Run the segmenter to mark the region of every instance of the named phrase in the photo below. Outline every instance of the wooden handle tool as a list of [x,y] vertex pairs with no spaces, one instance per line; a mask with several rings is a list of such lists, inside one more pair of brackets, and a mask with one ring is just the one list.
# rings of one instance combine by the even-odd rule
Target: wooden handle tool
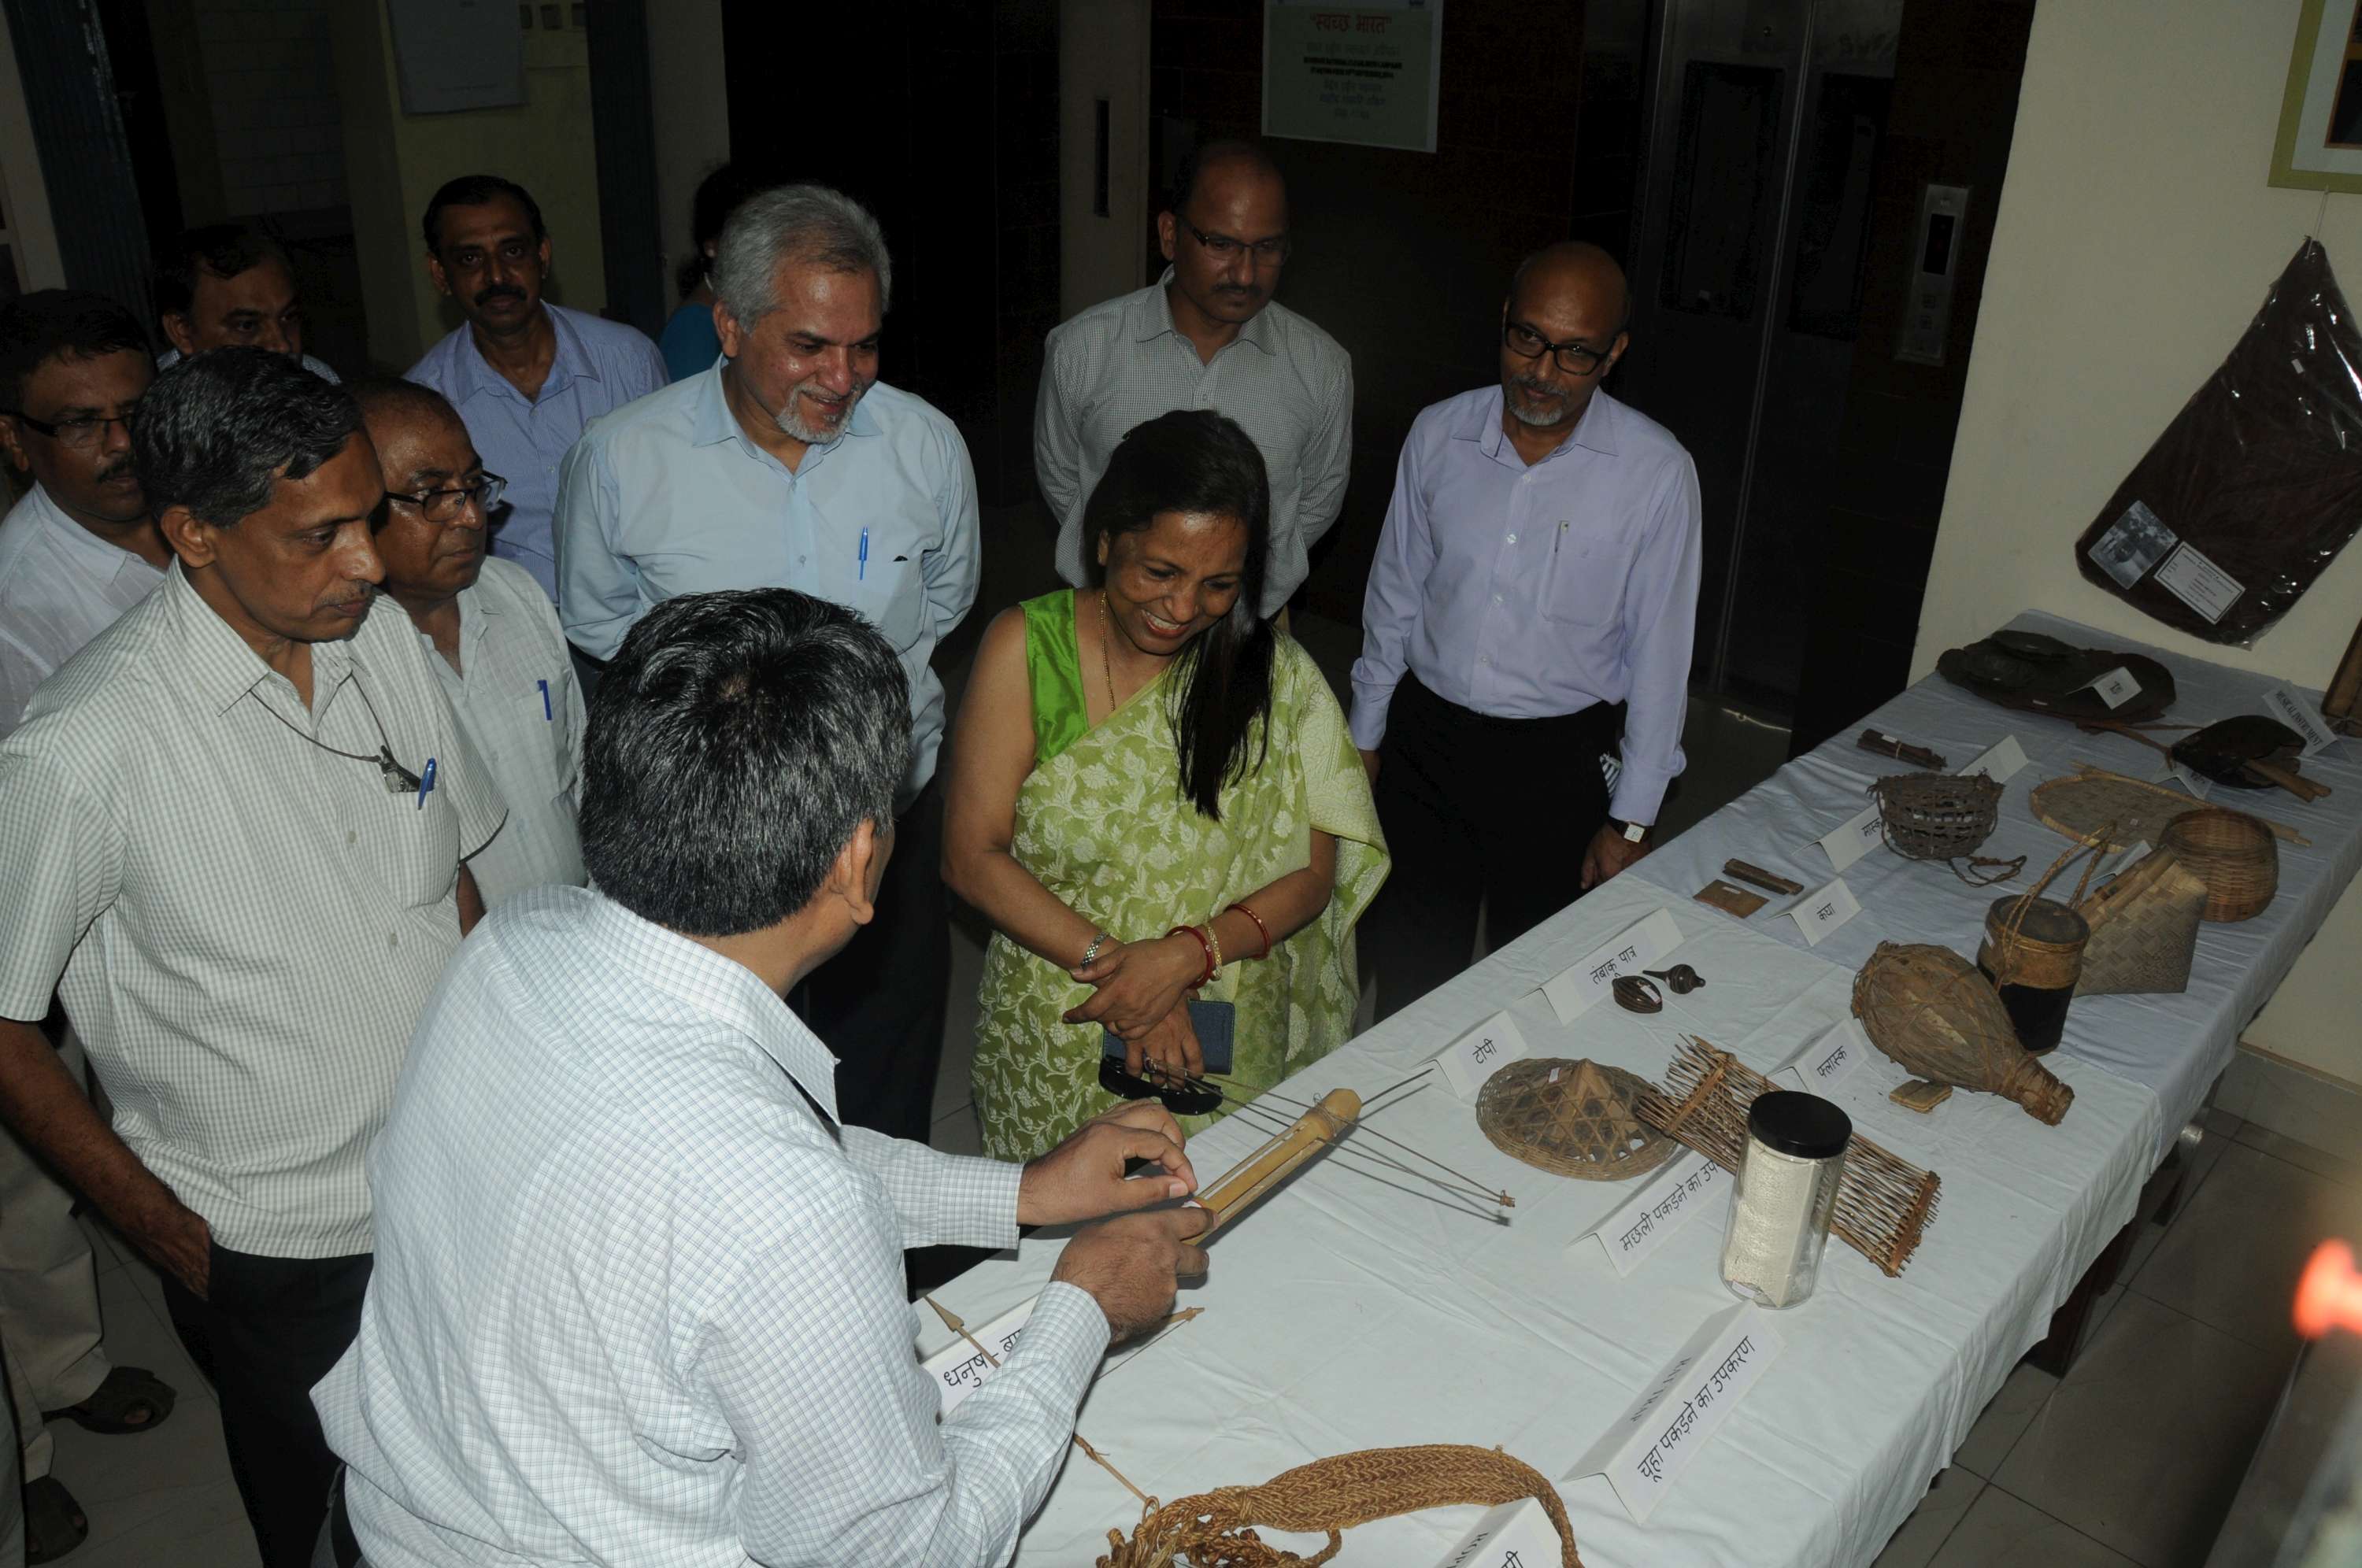
[[1282,1183],[1296,1170],[1356,1125],[1363,1102],[1352,1089],[1341,1088],[1331,1091],[1285,1131],[1274,1136],[1199,1195],[1198,1203],[1210,1212],[1209,1225],[1197,1240],[1198,1244]]
[[1805,890],[1801,884],[1740,859],[1727,860],[1723,871],[1725,876],[1771,891],[1789,896],[1800,895]]

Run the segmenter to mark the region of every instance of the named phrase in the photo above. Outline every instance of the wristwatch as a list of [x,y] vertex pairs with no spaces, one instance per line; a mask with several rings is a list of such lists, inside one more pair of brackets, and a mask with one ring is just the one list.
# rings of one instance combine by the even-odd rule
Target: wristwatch
[[1611,817],[1607,821],[1609,825],[1617,827],[1624,840],[1636,845],[1644,842],[1651,831],[1651,825],[1632,822],[1618,823]]

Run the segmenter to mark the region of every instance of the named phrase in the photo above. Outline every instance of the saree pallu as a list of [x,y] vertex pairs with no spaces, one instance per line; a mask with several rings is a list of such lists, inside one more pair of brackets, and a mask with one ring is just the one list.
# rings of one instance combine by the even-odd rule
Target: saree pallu
[[[1175,924],[1198,924],[1310,860],[1310,834],[1324,831],[1338,841],[1333,894],[1319,916],[1261,959],[1229,963],[1198,996],[1236,1004],[1233,1069],[1213,1080],[1244,1100],[1334,1049],[1350,1036],[1359,989],[1352,933],[1390,864],[1365,775],[1337,700],[1308,653],[1283,633],[1276,637],[1268,736],[1259,762],[1220,791],[1220,821],[1209,821],[1183,794],[1169,706],[1176,687],[1168,670],[1094,728],[1086,720],[1072,591],[1061,591],[1022,605],[1038,757],[1018,797],[1011,853],[1054,896],[1120,941],[1156,939]],[[1091,998],[1094,989],[997,933],[990,938],[981,983],[973,1085],[986,1154],[1015,1161],[1042,1154],[1118,1100],[1098,1086],[1102,1027],[1063,1023],[1062,1013]],[[1185,1132],[1204,1127],[1212,1116],[1182,1118]]]

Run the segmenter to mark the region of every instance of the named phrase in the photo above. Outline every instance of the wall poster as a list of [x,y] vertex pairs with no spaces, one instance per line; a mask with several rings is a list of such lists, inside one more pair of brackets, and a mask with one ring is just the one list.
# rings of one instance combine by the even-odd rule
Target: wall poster
[[1436,149],[1441,0],[1363,0],[1341,5],[1332,0],[1265,0],[1263,134],[1431,152]]

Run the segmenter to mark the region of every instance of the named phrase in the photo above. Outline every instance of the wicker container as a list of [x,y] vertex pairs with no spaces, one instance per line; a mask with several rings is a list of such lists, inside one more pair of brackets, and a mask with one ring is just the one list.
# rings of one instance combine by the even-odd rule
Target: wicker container
[[2084,949],[2077,996],[2174,993],[2186,989],[2207,894],[2205,883],[2189,869],[2170,848],[2158,848],[2093,890],[2075,905],[2092,930]]
[[1900,1066],[1928,1081],[1996,1094],[2014,1101],[2046,1124],[2058,1125],[2072,1102],[2074,1091],[2025,1050],[1997,993],[1973,966],[1950,950],[1932,945],[1881,943],[1856,977],[1851,1007],[1874,1045]]
[[1878,805],[1885,841],[1905,857],[1926,860],[1947,860],[1973,854],[1994,831],[2003,788],[1986,777],[1921,773],[1889,777],[1876,780],[1869,789]]
[[1978,967],[1995,987],[2022,1045],[2032,1055],[2043,1055],[2059,1044],[2070,1004],[2080,980],[2090,928],[2084,918],[2063,901],[2029,893],[1995,900],[1985,917],[1985,936],[1978,955]]
[[2277,889],[2278,860],[2275,838],[2268,826],[2253,816],[2222,808],[2210,808],[2183,814],[2166,826],[2160,843],[2204,883],[2207,894],[2202,915],[2208,922],[2228,922],[2251,919],[2268,906]]

